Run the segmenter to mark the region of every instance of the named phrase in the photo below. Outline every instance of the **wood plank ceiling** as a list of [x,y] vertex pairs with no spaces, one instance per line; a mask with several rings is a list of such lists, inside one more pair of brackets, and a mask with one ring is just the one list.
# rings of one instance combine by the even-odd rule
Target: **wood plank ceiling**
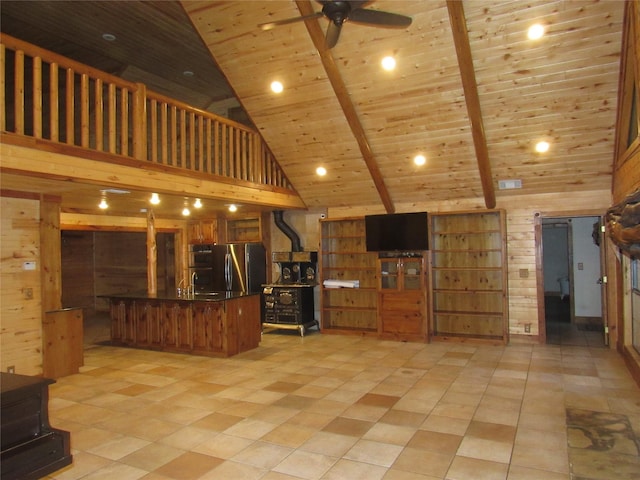
[[[189,1],[173,2],[2,2],[2,31],[134,81],[146,82],[154,90],[214,112],[218,101],[228,106],[234,94],[264,138],[308,208],[367,206],[373,211],[409,211],[417,202],[483,198],[488,206],[507,195],[609,189],[611,185],[623,9],[622,1],[513,1],[377,0],[366,7],[410,16],[413,21],[406,29],[385,29],[345,23],[337,46],[327,51],[321,41],[328,22],[323,18],[262,31],[257,25],[320,10],[319,2],[299,1]],[[539,41],[527,40],[526,29],[535,22],[543,24],[547,34]],[[381,70],[380,59],[386,55],[394,55],[398,66],[392,73]],[[116,32],[120,43],[110,47],[95,38],[107,31]],[[522,180],[521,190],[498,190],[498,180]],[[549,153],[536,154],[532,146],[541,138],[552,144]],[[282,81],[285,91],[277,96],[268,89],[272,80]],[[415,166],[412,158],[419,153],[427,158],[425,166]],[[329,171],[323,178],[316,175],[315,168],[322,165]],[[463,40],[465,25],[469,43],[456,46],[454,39]],[[72,19],[61,5],[77,8]],[[184,77],[183,70],[195,70],[195,77]]]
[[[330,53],[354,108],[394,208],[408,209],[416,202],[428,200],[444,201],[484,196],[489,204],[492,187],[498,196],[510,195],[514,190],[497,191],[498,180],[521,179],[523,188],[516,193],[539,193],[610,188],[623,7],[623,2],[549,1],[534,2],[470,0],[462,2],[475,74],[488,163],[479,169],[468,110],[460,70],[446,1],[377,1],[368,7],[410,16],[414,22],[405,30],[392,30],[345,23],[340,40]],[[384,205],[350,125],[350,119],[343,113],[329,75],[304,23],[287,24],[266,32],[257,28],[258,24],[296,16],[321,8],[318,3],[281,1],[259,2],[182,2],[187,13],[244,106],[309,207]],[[527,39],[526,29],[537,21],[546,27],[546,35],[536,43]],[[390,74],[378,66],[382,56],[394,54],[399,66]],[[534,143],[541,139],[549,141],[552,149],[545,155],[534,153]],[[286,88],[278,97],[269,91],[269,82],[278,79]],[[483,189],[480,171],[488,166],[492,183]],[[427,164],[419,168],[411,162],[417,153],[427,156]],[[317,178],[314,167],[323,165],[329,174]],[[452,18],[461,13],[459,3],[453,6]],[[327,19],[306,21],[326,27]]]

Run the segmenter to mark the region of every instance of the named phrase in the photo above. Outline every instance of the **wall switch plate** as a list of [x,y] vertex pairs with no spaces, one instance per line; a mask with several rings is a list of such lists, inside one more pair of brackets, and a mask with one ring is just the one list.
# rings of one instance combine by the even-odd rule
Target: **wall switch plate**
[[34,261],[27,261],[23,262],[23,270],[27,271],[31,271],[36,270],[36,262]]

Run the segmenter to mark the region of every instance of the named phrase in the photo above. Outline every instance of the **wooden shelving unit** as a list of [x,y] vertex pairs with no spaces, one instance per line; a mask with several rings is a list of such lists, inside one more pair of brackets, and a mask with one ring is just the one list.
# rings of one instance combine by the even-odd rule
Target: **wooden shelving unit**
[[[365,224],[363,218],[343,218],[341,219],[321,219],[320,285],[321,291],[321,316],[323,333],[336,333],[371,334],[378,335],[377,318],[376,254],[367,252],[365,240]],[[357,280],[359,284],[358,288],[325,288],[323,284],[324,280]]]
[[430,228],[432,263],[432,305],[431,336],[435,339],[480,340],[506,343],[508,339],[507,272],[505,220],[503,211],[469,212],[450,214],[431,214]]
[[255,242],[262,242],[261,217],[259,215],[236,218],[228,218],[226,221],[226,243],[232,243]]

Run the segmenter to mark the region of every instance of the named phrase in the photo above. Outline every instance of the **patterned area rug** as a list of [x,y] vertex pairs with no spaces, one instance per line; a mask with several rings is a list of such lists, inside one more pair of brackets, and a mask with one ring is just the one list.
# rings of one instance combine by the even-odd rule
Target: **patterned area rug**
[[637,480],[640,476],[640,442],[631,425],[626,415],[567,408],[567,427],[571,476],[572,480]]

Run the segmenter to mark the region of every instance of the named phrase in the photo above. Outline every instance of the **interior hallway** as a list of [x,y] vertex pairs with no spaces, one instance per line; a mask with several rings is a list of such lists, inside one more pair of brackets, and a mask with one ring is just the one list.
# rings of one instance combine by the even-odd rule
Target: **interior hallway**
[[427,344],[394,342],[310,332],[303,339],[294,332],[278,331],[264,334],[260,348],[228,359],[220,359],[101,346],[87,348],[82,373],[59,379],[50,389],[50,424],[70,431],[75,464],[51,477],[58,479],[233,479],[292,480],[296,479],[351,480],[510,479],[639,479],[640,392],[617,353],[608,349],[550,345],[497,347],[439,343]]

